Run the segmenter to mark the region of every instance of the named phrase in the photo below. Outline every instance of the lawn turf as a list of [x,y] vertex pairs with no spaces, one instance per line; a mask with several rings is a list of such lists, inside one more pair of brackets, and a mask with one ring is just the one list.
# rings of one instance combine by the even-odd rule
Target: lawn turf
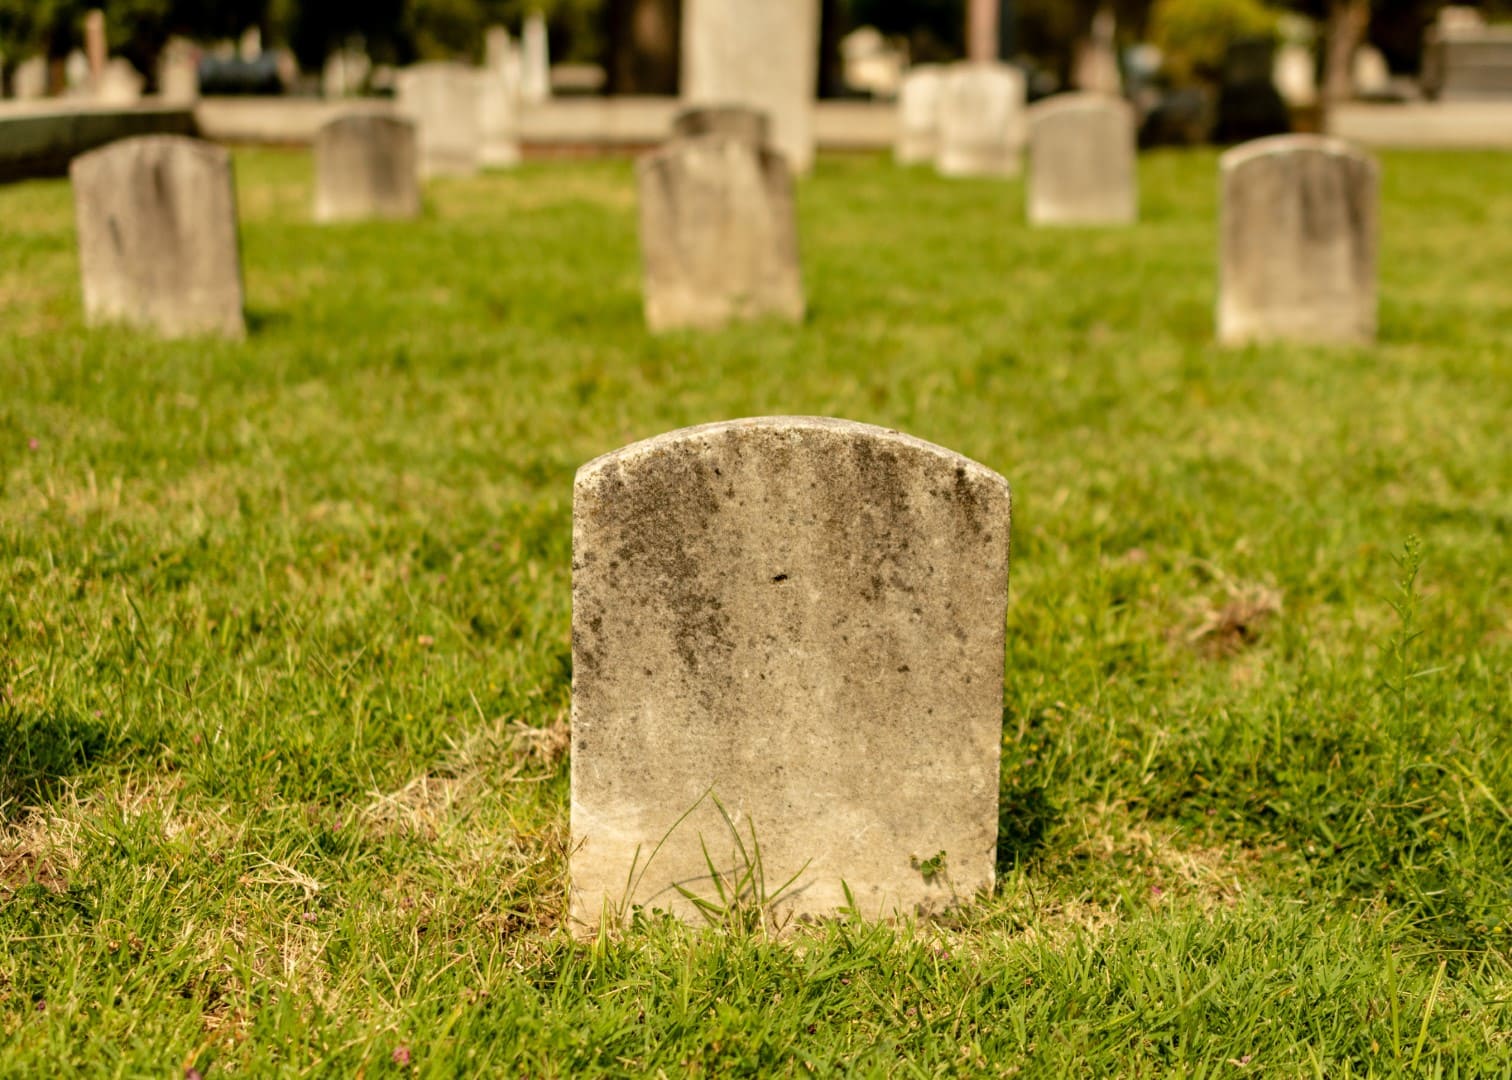
[[[1384,155],[1380,343],[1372,348],[1214,347],[1217,173],[1213,153],[1160,153],[1141,159],[1142,223],[1127,230],[1027,230],[1019,184],[944,180],[868,157],[824,159],[799,189],[809,320],[650,338],[640,321],[633,171],[626,162],[549,164],[430,185],[423,222],[310,225],[311,162],[295,152],[237,154],[250,341],[169,343],[82,325],[67,183],[0,187],[0,1076],[521,1074],[1190,1075],[1512,1075],[1512,605],[1512,154]],[[621,939],[576,945],[564,933],[572,471],[595,454],[687,424],[769,413],[828,414],[895,427],[967,454],[1006,475],[1015,493],[998,893],[945,922],[889,930],[839,920],[777,943],[751,933],[689,933],[649,916]]]

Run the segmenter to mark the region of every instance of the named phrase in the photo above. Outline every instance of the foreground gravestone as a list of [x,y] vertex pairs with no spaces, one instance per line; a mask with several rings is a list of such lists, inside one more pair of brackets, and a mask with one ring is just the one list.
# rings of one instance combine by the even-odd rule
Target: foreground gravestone
[[739,105],[685,107],[673,119],[673,135],[676,139],[708,135],[726,135],[742,139],[757,147],[769,146],[771,141],[771,129],[770,118],[760,110]]
[[1134,111],[1126,101],[1100,94],[1077,93],[1056,95],[1029,108],[1029,169],[1026,188],[1028,220],[1034,224],[1130,224],[1137,218],[1136,134]]
[[466,65],[449,62],[428,62],[401,70],[398,80],[398,100],[401,113],[416,122],[421,175],[425,177],[444,175],[467,175],[477,172],[480,162],[482,109],[481,104],[482,82],[477,71]]
[[122,140],[74,159],[70,170],[75,202],[85,317],[90,324],[118,321],[153,328],[168,337],[213,333],[235,338],[244,336],[243,295],[231,161],[226,149],[181,136],[149,136]]
[[712,328],[733,320],[772,316],[801,321],[805,309],[791,173],[781,155],[727,134],[676,140],[637,164],[645,310],[648,326],[655,331],[685,327]]
[[942,66],[926,64],[915,67],[903,78],[898,94],[898,130],[894,151],[895,160],[898,164],[909,165],[934,162],[937,151],[940,98],[945,71]]
[[819,0],[766,0],[684,0],[682,15],[682,90],[688,104],[744,104],[772,117],[772,143],[796,172],[805,173],[811,168],[814,152],[813,113],[818,78]]
[[1025,138],[1025,79],[1017,68],[994,62],[973,62],[951,65],[944,76],[939,103],[939,139],[936,162],[938,171],[944,176],[1017,176],[1021,170],[1021,159]]
[[314,145],[316,180],[314,218],[320,222],[349,221],[371,219],[408,219],[418,217],[421,209],[416,132],[414,122],[389,115],[367,112],[338,116],[319,128]]
[[1377,311],[1376,271],[1378,168],[1374,161],[1341,139],[1297,134],[1262,139],[1231,149],[1220,160],[1222,205],[1218,337],[1227,344],[1270,339],[1306,342],[1368,342],[1375,338]]
[[756,844],[771,918],[832,914],[849,903],[868,918],[932,913],[991,886],[994,876],[1010,515],[1010,491],[1002,477],[965,457],[895,431],[823,417],[767,417],[694,427],[641,442],[591,462],[578,471],[574,494],[571,916],[580,931],[628,917],[634,904],[698,918],[688,894],[719,905],[711,861],[727,888],[754,864]]

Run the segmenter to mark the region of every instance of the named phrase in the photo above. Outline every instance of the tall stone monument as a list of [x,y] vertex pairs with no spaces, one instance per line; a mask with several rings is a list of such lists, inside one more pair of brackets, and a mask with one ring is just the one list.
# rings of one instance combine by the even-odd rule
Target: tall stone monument
[[1276,340],[1331,343],[1367,343],[1375,338],[1377,313],[1376,265],[1379,170],[1374,160],[1343,140],[1311,135],[1289,135],[1259,139],[1227,151],[1221,159],[1220,283],[1217,320],[1219,339],[1225,343]]
[[682,91],[685,102],[697,105],[748,105],[772,117],[772,143],[796,172],[805,173],[811,168],[814,155],[813,112],[818,76],[819,0],[684,0],[682,28]]
[[[895,431],[824,417],[764,417],[689,428],[640,442],[590,462],[577,473],[574,498],[570,913],[579,933],[621,922],[637,905],[700,921],[699,899],[720,910],[719,887],[778,926],[795,917],[830,915],[850,906],[867,918],[913,917],[967,901],[994,881],[1011,498],[1003,477],[964,456]],[[761,879],[740,887],[758,859]]]
[[182,136],[147,136],[122,140],[76,158],[71,165],[85,315],[90,324],[120,322],[150,328],[169,338],[207,333],[236,338],[244,336],[243,294],[231,160],[225,148]]
[[522,33],[522,50],[521,99],[528,104],[538,104],[551,98],[550,63],[548,29],[545,17],[539,12],[532,12],[525,20]]

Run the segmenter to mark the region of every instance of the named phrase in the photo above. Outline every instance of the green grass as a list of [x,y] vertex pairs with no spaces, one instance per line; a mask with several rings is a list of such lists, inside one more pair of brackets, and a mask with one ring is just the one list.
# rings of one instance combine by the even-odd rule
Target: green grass
[[[319,228],[307,223],[311,166],[297,153],[238,156],[251,340],[173,343],[82,327],[66,183],[0,188],[0,1075],[534,1074],[1268,1075],[1512,1075],[1512,605],[1512,155],[1391,154],[1384,159],[1381,343],[1373,348],[1213,347],[1216,158],[1203,152],[1145,157],[1143,223],[1126,231],[1028,231],[1017,185],[945,181],[870,159],[826,159],[800,192],[809,321],[651,339],[640,324],[632,171],[626,163],[545,165],[432,187],[423,223]],[[836,922],[783,942],[645,923],[617,941],[576,945],[563,932],[571,477],[578,464],[630,441],[692,423],[767,413],[829,414],[894,426],[973,456],[1011,479],[1015,496],[998,892],[947,923],[890,929]],[[1422,537],[1422,569],[1406,594],[1399,560],[1409,536]]]

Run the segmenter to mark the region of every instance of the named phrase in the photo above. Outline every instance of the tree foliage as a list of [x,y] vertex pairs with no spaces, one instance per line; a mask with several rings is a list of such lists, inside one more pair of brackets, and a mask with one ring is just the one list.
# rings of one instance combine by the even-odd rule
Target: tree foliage
[[595,57],[602,44],[599,26],[604,0],[0,0],[0,51],[13,60],[36,52],[56,58],[81,45],[85,12],[96,7],[105,11],[110,48],[146,69],[171,34],[205,40],[234,38],[253,26],[262,29],[265,42],[288,44],[304,64],[315,67],[333,50],[354,39],[361,39],[375,58],[395,62],[438,56],[479,57],[485,28],[499,23],[518,30],[529,11],[539,10],[550,19],[554,52],[559,56]]

